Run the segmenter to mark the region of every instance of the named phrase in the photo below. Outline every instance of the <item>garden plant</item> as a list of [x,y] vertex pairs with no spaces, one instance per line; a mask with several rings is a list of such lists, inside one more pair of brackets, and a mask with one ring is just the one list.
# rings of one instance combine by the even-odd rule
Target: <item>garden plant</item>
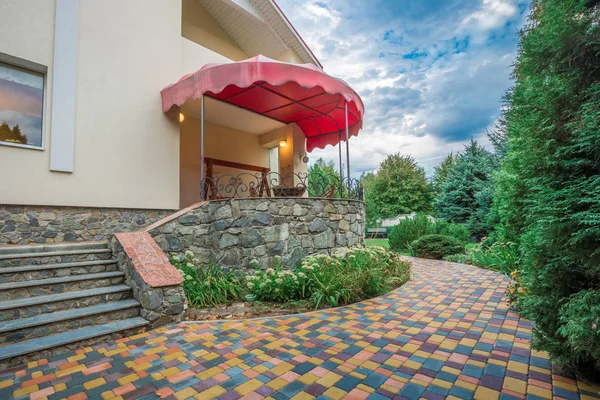
[[348,304],[384,294],[410,280],[411,263],[401,259],[397,253],[378,247],[372,248],[351,248],[346,254],[337,256],[318,255],[305,258],[299,266],[293,269],[285,267],[277,258],[273,266],[264,270],[260,269],[256,260],[250,263],[251,270],[247,274],[241,275],[226,271],[215,265],[201,266],[190,251],[183,255],[171,254],[171,262],[180,272],[184,278],[184,290],[189,303],[196,307],[212,307],[242,299],[244,293],[252,294],[260,302],[292,303],[301,301],[308,302],[315,308],[332,307]]

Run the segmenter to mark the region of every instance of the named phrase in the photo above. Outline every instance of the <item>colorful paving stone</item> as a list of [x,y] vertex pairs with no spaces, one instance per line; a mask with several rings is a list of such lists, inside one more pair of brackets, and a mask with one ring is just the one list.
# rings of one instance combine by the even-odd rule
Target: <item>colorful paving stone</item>
[[238,321],[185,323],[158,329],[142,334],[0,372],[0,398],[99,399],[167,398],[172,399],[263,399],[385,399],[389,398],[410,399],[520,399],[527,398],[586,399],[599,398],[600,387],[554,374],[548,363],[548,355],[530,350],[531,323],[508,310],[504,296],[507,279],[499,274],[474,267],[412,258],[414,265],[414,279],[399,289],[383,297],[341,308],[285,317]]

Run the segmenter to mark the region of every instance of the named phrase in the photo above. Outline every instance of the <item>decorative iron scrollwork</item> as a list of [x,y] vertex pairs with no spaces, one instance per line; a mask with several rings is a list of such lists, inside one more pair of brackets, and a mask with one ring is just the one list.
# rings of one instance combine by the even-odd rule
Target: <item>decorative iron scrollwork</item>
[[245,172],[236,175],[232,174],[223,174],[203,179],[201,183],[201,198],[211,200],[234,198],[265,197],[282,197],[337,198],[363,200],[363,191],[358,179],[341,178],[336,175],[332,175],[300,173],[285,173],[281,174],[276,172],[260,173]]

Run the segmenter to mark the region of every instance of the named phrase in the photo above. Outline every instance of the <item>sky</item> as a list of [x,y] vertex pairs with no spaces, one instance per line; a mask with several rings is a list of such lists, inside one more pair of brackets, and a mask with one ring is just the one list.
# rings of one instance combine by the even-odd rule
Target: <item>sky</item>
[[31,74],[6,65],[0,64],[0,124],[6,122],[11,128],[18,124],[22,133],[27,136],[28,144],[41,147],[42,135],[43,84],[43,77],[39,74]]
[[[387,155],[399,152],[404,155],[412,155],[430,176],[434,168],[448,153],[462,151],[465,143],[474,138],[489,147],[485,132],[493,127],[500,114],[502,95],[512,86],[511,73],[518,46],[519,31],[525,22],[529,11],[529,1],[519,0],[277,0],[279,5],[324,67],[325,72],[348,82],[362,98],[366,109],[362,132],[349,140],[351,175],[357,178],[361,173],[375,170]],[[329,146],[324,150],[316,149],[310,154],[311,162],[320,157],[338,162],[338,148]]]

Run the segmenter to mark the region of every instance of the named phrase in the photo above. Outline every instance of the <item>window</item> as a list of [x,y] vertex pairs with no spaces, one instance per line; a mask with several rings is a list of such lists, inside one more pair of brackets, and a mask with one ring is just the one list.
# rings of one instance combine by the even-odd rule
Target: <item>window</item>
[[43,117],[44,95],[44,73],[20,67],[0,61],[0,144],[42,149],[43,145]]
[[269,150],[269,167],[271,172],[276,174],[271,175],[271,183],[275,185],[279,184],[279,147],[277,146],[278,147],[274,147]]

